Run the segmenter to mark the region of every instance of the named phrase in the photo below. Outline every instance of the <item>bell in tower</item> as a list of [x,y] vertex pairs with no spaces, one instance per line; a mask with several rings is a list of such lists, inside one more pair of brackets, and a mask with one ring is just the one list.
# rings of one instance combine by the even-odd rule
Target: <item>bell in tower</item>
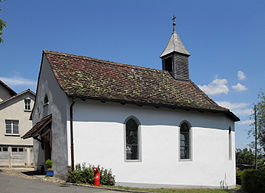
[[188,58],[190,54],[186,49],[184,46],[175,30],[175,24],[176,26],[175,19],[176,18],[174,15],[173,20],[173,32],[170,38],[166,47],[160,57],[162,60],[162,69],[168,71],[175,79],[180,80],[189,80],[189,67]]

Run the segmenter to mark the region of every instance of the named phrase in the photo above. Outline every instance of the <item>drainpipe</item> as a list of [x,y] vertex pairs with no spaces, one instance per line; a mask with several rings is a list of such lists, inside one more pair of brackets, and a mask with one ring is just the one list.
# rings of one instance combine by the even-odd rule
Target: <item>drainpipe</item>
[[71,140],[70,138],[71,142],[71,170],[74,171],[74,150],[73,135],[73,106],[75,103],[75,102],[72,97],[72,104],[70,106],[70,130]]

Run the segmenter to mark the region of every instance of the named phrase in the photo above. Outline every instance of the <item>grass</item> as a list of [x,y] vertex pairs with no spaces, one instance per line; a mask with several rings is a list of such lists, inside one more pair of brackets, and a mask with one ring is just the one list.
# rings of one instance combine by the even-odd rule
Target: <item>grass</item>
[[[233,192],[231,190],[215,189],[182,189],[164,188],[134,188],[130,187],[114,186],[102,186],[102,187],[118,189],[131,190],[140,191],[149,192],[166,193],[229,193]],[[236,188],[239,189],[239,187]]]

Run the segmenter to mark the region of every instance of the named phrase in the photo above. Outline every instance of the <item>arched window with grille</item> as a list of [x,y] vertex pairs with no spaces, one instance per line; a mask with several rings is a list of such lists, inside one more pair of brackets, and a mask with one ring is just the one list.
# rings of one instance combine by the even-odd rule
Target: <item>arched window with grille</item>
[[190,126],[187,122],[183,122],[180,126],[180,159],[191,159],[190,153],[191,155],[190,148]]
[[125,158],[127,160],[136,160],[134,161],[140,160],[139,145],[139,122],[136,118],[132,118],[132,116],[130,119],[129,117],[125,123],[126,128],[125,129],[125,133],[126,139],[125,144],[126,142],[125,149],[126,153]]

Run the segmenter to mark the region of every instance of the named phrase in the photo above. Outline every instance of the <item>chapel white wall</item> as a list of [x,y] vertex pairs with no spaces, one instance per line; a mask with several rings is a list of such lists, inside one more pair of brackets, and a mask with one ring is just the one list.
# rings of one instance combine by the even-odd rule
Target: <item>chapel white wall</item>
[[[117,182],[130,183],[163,184],[191,186],[210,186],[215,187],[235,185],[235,146],[234,123],[224,115],[220,114],[206,113],[186,111],[180,111],[168,109],[131,105],[122,105],[118,103],[103,103],[96,101],[88,100],[84,102],[78,101],[74,106],[74,140],[75,164],[86,162],[86,163],[103,166],[105,168],[111,168],[115,176]],[[124,121],[130,116],[136,116],[140,122],[140,136],[141,162],[131,162],[125,161],[125,130]],[[179,125],[184,120],[188,121],[191,125],[191,160],[185,161],[179,159]],[[228,130],[230,126],[232,129],[232,159],[229,161],[229,141]],[[70,153],[70,146],[68,143],[68,156]],[[70,156],[67,163],[70,165]],[[68,120],[68,131],[70,130]]]

